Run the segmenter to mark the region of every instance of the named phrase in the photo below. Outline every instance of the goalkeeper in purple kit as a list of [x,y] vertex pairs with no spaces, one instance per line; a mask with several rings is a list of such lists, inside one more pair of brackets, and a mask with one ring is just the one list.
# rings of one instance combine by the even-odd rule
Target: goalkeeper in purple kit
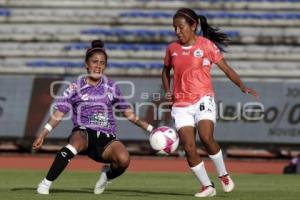
[[109,79],[103,74],[107,64],[108,57],[101,40],[96,40],[92,42],[92,47],[86,51],[85,64],[88,74],[78,78],[77,82],[73,83],[65,91],[62,97],[58,98],[55,103],[55,110],[42,130],[37,135],[32,145],[33,150],[40,149],[46,136],[50,133],[52,129],[58,125],[66,113],[72,111],[72,116],[73,128],[68,140],[68,144],[61,149],[57,154],[45,178],[38,184],[37,193],[42,194],[48,194],[52,184],[65,168],[71,159],[79,153],[83,154],[88,156],[96,162],[107,163],[103,168],[100,177],[95,186],[94,193],[99,194],[103,193],[108,181],[117,177],[124,173],[130,162],[130,157],[128,152],[124,145],[116,138],[116,120],[114,116],[114,108],[121,112],[125,117],[136,125],[150,132],[154,129],[152,126],[146,122],[138,118],[123,97],[119,88],[113,81]]

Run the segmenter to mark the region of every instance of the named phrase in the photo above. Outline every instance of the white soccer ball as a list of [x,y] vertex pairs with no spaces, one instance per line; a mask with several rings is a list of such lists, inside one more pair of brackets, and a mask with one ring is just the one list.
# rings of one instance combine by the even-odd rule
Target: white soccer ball
[[174,152],[178,147],[179,143],[179,138],[177,132],[173,129],[169,127],[165,126],[161,126],[153,130],[150,135],[149,139],[151,147],[155,150],[158,151],[158,154],[167,155]]

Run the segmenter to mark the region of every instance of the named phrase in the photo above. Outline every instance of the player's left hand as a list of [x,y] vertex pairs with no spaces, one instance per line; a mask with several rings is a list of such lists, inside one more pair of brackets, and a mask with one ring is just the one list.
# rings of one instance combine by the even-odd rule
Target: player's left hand
[[257,92],[253,89],[247,87],[243,87],[242,89],[241,87],[241,91],[244,93],[252,95],[254,97],[258,98],[259,96]]

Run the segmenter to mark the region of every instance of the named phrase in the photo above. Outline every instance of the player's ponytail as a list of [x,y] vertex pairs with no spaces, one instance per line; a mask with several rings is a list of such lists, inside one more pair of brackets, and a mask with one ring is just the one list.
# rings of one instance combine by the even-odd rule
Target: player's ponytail
[[219,30],[218,28],[214,28],[210,26],[207,22],[207,21],[206,17],[202,15],[198,15],[198,17],[200,21],[201,32],[203,36],[209,39],[216,44],[221,51],[224,51],[224,46],[225,48],[228,44],[229,40],[227,35]]
[[106,59],[107,62],[108,57],[106,52],[104,48],[104,42],[103,44],[102,40],[93,40],[91,43],[91,48],[88,48],[86,52],[85,61],[87,62],[90,57],[95,53],[97,52],[101,52],[105,55]]

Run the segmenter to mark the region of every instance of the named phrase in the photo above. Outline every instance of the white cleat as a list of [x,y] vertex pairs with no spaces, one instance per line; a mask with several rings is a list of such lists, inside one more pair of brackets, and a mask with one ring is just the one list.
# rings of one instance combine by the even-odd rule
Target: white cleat
[[210,186],[204,186],[201,188],[201,192],[195,194],[194,196],[197,197],[212,197],[216,195],[216,190],[213,185],[208,185]]
[[43,179],[39,184],[37,188],[37,193],[40,194],[45,195],[49,195],[49,191],[51,186],[51,182],[49,185],[49,183],[45,183],[47,182]]
[[229,174],[226,174],[226,175],[219,177],[220,183],[221,181],[222,188],[224,192],[230,192],[234,189],[234,185],[235,186],[233,181],[230,177]]
[[105,189],[107,184],[108,184],[108,179],[106,173],[107,172],[109,171],[110,167],[106,165],[105,166],[104,165],[99,179],[96,183],[94,190],[94,194],[101,194],[103,193]]

